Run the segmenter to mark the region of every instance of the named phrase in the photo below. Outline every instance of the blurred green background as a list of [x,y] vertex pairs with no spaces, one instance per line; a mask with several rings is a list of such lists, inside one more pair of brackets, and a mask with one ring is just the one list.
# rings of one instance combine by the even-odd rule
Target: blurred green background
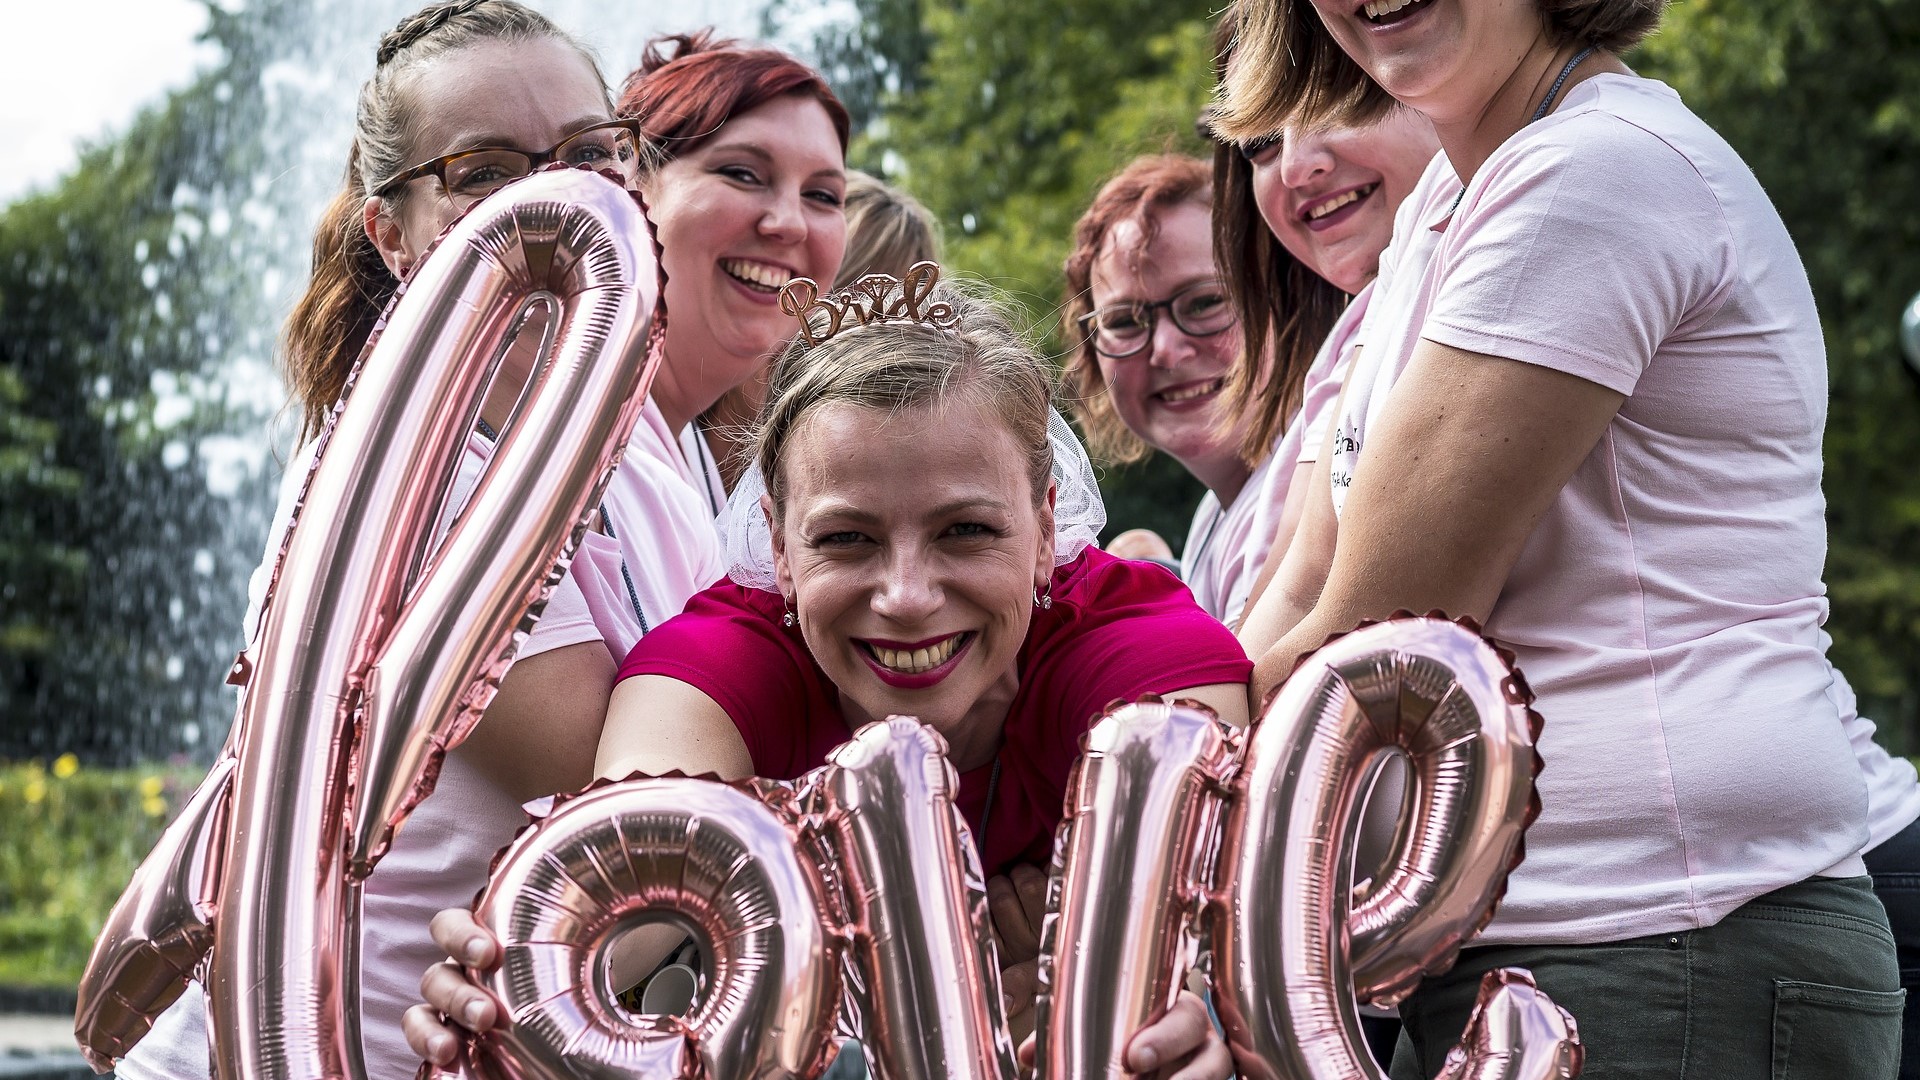
[[[263,0],[213,20],[222,64],[147,112],[125,133],[93,148],[69,179],[0,210],[0,757],[0,888],[0,983],[72,986],[101,917],[200,771],[193,764],[142,765],[180,749],[168,734],[186,724],[217,724],[229,708],[215,658],[182,675],[166,648],[193,625],[232,635],[246,568],[205,552],[258,551],[257,535],[232,543],[237,519],[187,493],[156,418],[160,383],[206,377],[208,355],[181,326],[248,301],[212,244],[182,244],[180,184],[205,182],[196,156],[208,138],[182,118],[216,114],[238,134],[259,120],[259,103],[219,87],[258,86],[262,55],[252,44],[293,0]],[[1920,287],[1920,0],[1682,0],[1632,65],[1671,84],[1745,156],[1779,207],[1805,258],[1825,325],[1833,390],[1826,445],[1833,653],[1896,753],[1920,751],[1920,384],[1902,364],[1896,340],[1898,313]],[[805,47],[845,94],[860,127],[853,162],[909,188],[942,219],[948,264],[1002,286],[1050,332],[1071,225],[1099,183],[1134,154],[1171,148],[1203,152],[1192,123],[1210,93],[1210,4],[1185,0],[775,0],[762,17],[767,37]],[[1174,465],[1162,459],[1103,476],[1112,527],[1152,526],[1178,546],[1200,489]],[[142,506],[177,502],[183,511],[154,521],[123,512],[136,495]],[[233,418],[212,407],[186,421],[201,433],[223,430]],[[170,593],[126,589],[146,576],[199,583]],[[245,160],[248,144],[237,134],[225,152]],[[214,729],[196,743],[203,755],[220,741]],[[182,287],[156,293],[149,275]]]

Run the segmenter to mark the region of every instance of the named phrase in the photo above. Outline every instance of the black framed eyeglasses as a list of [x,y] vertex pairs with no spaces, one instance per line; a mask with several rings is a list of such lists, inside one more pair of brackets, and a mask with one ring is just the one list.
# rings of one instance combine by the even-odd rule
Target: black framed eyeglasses
[[535,153],[509,147],[479,147],[446,155],[406,168],[375,188],[374,195],[385,196],[415,179],[430,176],[438,178],[450,199],[461,208],[549,163],[559,161],[572,165],[614,169],[633,181],[639,173],[642,138],[639,119],[625,118],[598,124],[576,132],[544,152]]
[[1166,299],[1152,302],[1132,302],[1106,305],[1078,318],[1079,325],[1090,334],[1095,351],[1110,358],[1134,356],[1151,345],[1157,311],[1165,309],[1177,328],[1191,338],[1211,337],[1227,330],[1237,324],[1237,314],[1229,301],[1224,285],[1219,280],[1207,280],[1190,285]]

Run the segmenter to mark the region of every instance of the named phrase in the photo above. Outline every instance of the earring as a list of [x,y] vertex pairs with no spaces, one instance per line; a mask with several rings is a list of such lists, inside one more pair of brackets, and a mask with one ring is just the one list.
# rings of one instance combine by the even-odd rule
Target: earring
[[1034,605],[1042,611],[1050,610],[1053,604],[1053,599],[1051,595],[1052,583],[1050,579],[1043,594],[1036,588],[1034,598]]
[[790,629],[796,626],[797,622],[797,617],[791,605],[791,601],[787,599],[785,612],[782,617],[783,626]]

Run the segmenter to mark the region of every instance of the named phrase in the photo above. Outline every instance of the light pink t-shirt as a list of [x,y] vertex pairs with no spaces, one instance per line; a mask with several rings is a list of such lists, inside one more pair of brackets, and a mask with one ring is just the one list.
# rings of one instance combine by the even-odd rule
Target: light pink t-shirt
[[1252,587],[1265,566],[1282,521],[1296,466],[1316,460],[1351,360],[1351,345],[1369,303],[1370,285],[1353,299],[1321,346],[1304,377],[1301,407],[1284,429],[1272,452],[1254,469],[1237,497],[1223,510],[1214,492],[1204,495],[1196,511],[1183,552],[1181,574],[1202,609],[1229,626],[1236,626],[1242,618]]
[[1366,433],[1396,401],[1392,388],[1420,339],[1566,372],[1628,395],[1626,403],[1530,536],[1488,620],[1488,633],[1516,651],[1544,718],[1541,819],[1529,830],[1526,855],[1484,940],[1497,943],[1605,941],[1713,924],[1747,899],[1818,873],[1854,871],[1867,838],[1867,788],[1830,690],[1835,676],[1824,656],[1824,501],[1819,487],[1827,389],[1823,340],[1805,273],[1781,221],[1745,163],[1660,82],[1603,74],[1571,90],[1557,113],[1516,133],[1485,164],[1450,218],[1446,210],[1460,186],[1442,157],[1403,206],[1362,339],[1333,462],[1337,505],[1344,508],[1343,478],[1368,467]]
[[[616,664],[642,636],[635,601],[651,626],[678,614],[690,598],[724,574],[702,472],[689,465],[656,405],[648,401],[602,502],[617,538],[589,531],[516,659],[587,641],[604,641]],[[441,909],[469,904],[484,882],[490,859],[528,819],[520,804],[488,780],[458,748],[446,758],[434,793],[411,814],[364,888],[361,1005],[362,1040],[369,1077],[409,1077],[419,1065],[400,1032],[400,1015],[419,1000],[419,979],[427,967],[445,957],[428,935],[428,922]],[[116,1071],[124,1080],[200,1080],[210,1075],[203,992],[196,983],[164,1015]],[[246,623],[250,638],[257,626],[260,602],[312,452],[306,448],[289,464],[261,570],[255,571]],[[491,451],[491,443],[474,435],[460,464],[442,530],[469,497]]]

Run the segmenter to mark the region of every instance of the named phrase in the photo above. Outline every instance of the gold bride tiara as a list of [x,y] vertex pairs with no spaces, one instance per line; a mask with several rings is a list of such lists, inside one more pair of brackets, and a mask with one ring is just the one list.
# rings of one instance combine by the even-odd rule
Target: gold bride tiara
[[[940,265],[929,260],[914,264],[902,279],[885,274],[872,274],[861,277],[846,288],[826,297],[820,297],[818,283],[808,278],[793,278],[780,290],[781,311],[799,320],[801,338],[810,346],[819,345],[845,329],[883,323],[918,323],[949,331],[958,324],[958,316],[951,302],[930,300],[931,294],[941,275]],[[813,316],[816,311],[824,314],[824,329],[817,329]]]

